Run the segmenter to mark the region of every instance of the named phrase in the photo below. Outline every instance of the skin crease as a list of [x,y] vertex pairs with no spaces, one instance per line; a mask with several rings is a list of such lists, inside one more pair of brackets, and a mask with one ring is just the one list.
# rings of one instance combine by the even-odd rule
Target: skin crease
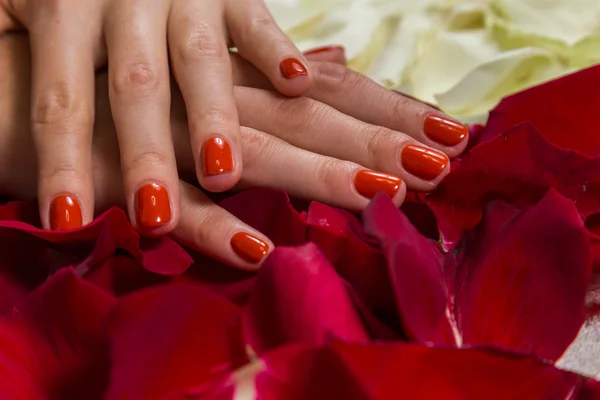
[[[257,71],[237,57],[232,57],[236,84],[262,88],[235,87],[241,119],[268,135],[246,127],[242,128],[246,168],[243,179],[237,187],[260,186],[279,188],[295,195],[357,210],[364,208],[369,201],[357,193],[351,181],[353,173],[365,168],[398,176],[414,187],[430,190],[449,170],[449,166],[435,181],[425,182],[406,175],[397,159],[401,147],[422,140],[422,119],[437,110],[389,91],[338,64],[329,62],[312,64],[318,84],[309,91],[306,98],[287,99],[261,89],[272,89],[269,82]],[[36,197],[36,173],[35,156],[27,122],[29,117],[29,51],[25,35],[0,35],[0,194],[13,199],[31,199]],[[182,211],[186,216],[173,232],[175,239],[239,268],[253,268],[232,255],[227,236],[239,231],[260,235],[211,202],[198,190],[186,184],[180,185],[182,192]],[[125,207],[117,140],[107,92],[108,78],[106,73],[101,72],[96,75],[95,91],[96,114],[93,141],[93,174],[97,213],[115,205]],[[175,89],[172,95],[170,124],[180,178],[195,183],[194,157],[190,147],[187,118],[183,98]],[[323,61],[344,62],[343,52],[317,55]],[[458,155],[466,143],[450,148],[436,147],[450,155]],[[210,235],[202,233],[203,226],[226,228],[220,236],[212,230]],[[359,96],[377,107],[358,107],[352,99]],[[406,188],[404,182],[393,200],[398,205],[402,202]],[[388,127],[411,129],[412,137]],[[331,158],[320,155],[332,156],[332,152],[345,151],[347,155],[339,154]],[[394,115],[393,111],[398,109],[410,111]],[[360,161],[365,167],[345,160]],[[268,238],[261,237],[272,248]],[[372,120],[372,125],[360,120]],[[330,137],[330,147],[324,146]],[[346,145],[339,147],[340,140]]]

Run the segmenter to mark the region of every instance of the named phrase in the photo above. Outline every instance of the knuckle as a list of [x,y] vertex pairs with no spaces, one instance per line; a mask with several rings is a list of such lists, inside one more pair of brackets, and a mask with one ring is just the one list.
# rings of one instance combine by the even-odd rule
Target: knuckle
[[226,223],[226,219],[223,218],[223,214],[215,211],[213,207],[204,208],[198,205],[194,213],[194,222],[195,224],[193,228],[194,242],[198,248],[210,248],[218,240],[216,237],[215,232],[221,232],[225,227]]
[[92,113],[74,90],[71,85],[65,82],[62,82],[55,85],[35,98],[32,108],[31,119],[34,129],[50,126],[63,126],[75,123],[82,125],[92,125]]
[[160,81],[156,67],[149,61],[137,62],[126,63],[121,66],[117,67],[116,71],[110,81],[111,91],[118,96],[123,96],[129,94],[144,96],[154,94],[160,89]]
[[41,180],[48,181],[62,180],[77,181],[81,181],[83,178],[83,174],[80,170],[75,164],[71,162],[66,160],[62,160],[53,164],[53,165],[46,168],[40,168],[39,173]]
[[332,158],[326,158],[318,164],[316,176],[320,186],[326,190],[329,190],[339,185],[339,179],[336,173],[338,161]]
[[228,51],[225,43],[220,38],[219,33],[215,27],[204,22],[197,22],[186,40],[182,41],[176,53],[181,60],[186,61],[195,61],[209,59],[224,59]]
[[272,139],[267,135],[253,129],[242,129],[243,154],[244,166],[245,169],[250,170],[255,167],[258,162],[266,157],[267,151]]
[[142,171],[145,173],[149,167],[160,167],[165,165],[170,161],[166,154],[153,146],[151,147],[142,147],[132,155],[123,157],[122,160],[122,166],[125,173],[130,173],[134,171]]
[[335,63],[324,62],[320,63],[314,63],[312,71],[314,80],[320,85],[326,86],[327,91],[342,92],[342,93],[350,90],[360,83],[359,75],[355,73],[350,69],[343,65]]
[[233,122],[237,121],[237,117],[235,109],[231,110],[225,106],[213,103],[206,106],[206,107],[198,111],[197,115],[190,119],[190,126],[191,132],[201,131],[207,129],[211,131],[215,130],[219,131],[218,127],[228,126]]
[[251,17],[246,25],[244,26],[243,33],[246,38],[252,37],[261,34],[266,31],[270,30],[274,24],[273,20],[270,15],[261,14],[257,16]]
[[395,133],[391,130],[385,127],[377,126],[367,131],[365,140],[367,145],[365,147],[368,158],[374,165],[378,165],[378,161],[381,157],[383,149],[388,149],[392,147],[393,143],[397,141]]
[[282,99],[278,104],[278,111],[286,125],[292,131],[309,124],[314,123],[315,119],[318,119],[322,110],[321,108],[321,104],[307,97],[298,97],[300,98]]

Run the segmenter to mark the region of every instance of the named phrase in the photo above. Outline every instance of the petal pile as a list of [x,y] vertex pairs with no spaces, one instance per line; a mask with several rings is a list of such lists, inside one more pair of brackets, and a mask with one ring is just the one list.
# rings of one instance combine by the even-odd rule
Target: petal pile
[[376,196],[361,216],[316,202],[301,208],[283,192],[260,189],[248,190],[223,200],[220,205],[273,240],[277,246],[258,273],[235,270],[166,238],[151,239],[139,237],[121,210],[111,209],[75,233],[41,231],[35,203],[12,202],[0,206],[0,399],[141,399],[145,400],[306,399],[488,399],[579,400],[600,399],[600,364],[588,356],[583,366],[571,358],[586,349],[597,350],[600,269],[594,268],[600,259],[600,146],[592,116],[594,93],[600,89],[600,68],[593,68],[506,99],[492,114],[488,125],[474,128],[468,152],[453,163],[452,171],[433,194],[409,193],[401,211],[383,193]]

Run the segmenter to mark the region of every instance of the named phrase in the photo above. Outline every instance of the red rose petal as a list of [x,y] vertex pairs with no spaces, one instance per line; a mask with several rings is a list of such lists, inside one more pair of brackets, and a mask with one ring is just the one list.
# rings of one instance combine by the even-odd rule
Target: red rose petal
[[260,271],[248,305],[244,315],[244,329],[247,341],[258,354],[285,344],[294,343],[301,343],[309,345],[320,345],[332,336],[349,340],[364,341],[369,339],[351,299],[343,283],[332,267],[313,243],[295,248],[277,248],[264,263]]
[[377,195],[368,206],[364,213],[365,230],[380,240],[385,251],[398,307],[404,328],[409,337],[424,343],[449,344],[457,344],[449,317],[450,313],[446,281],[442,265],[443,260],[442,255],[436,243],[422,236],[386,196]]
[[319,249],[341,277],[350,283],[357,295],[374,314],[387,321],[397,319],[397,314],[392,287],[389,283],[389,276],[383,252],[369,243],[359,220],[349,212],[322,204],[314,202],[310,206],[307,218],[309,241],[315,243]]
[[536,87],[518,93],[503,100],[490,114],[486,128],[481,136],[480,143],[500,135],[519,123],[530,122],[535,128],[539,130],[548,141],[561,148],[574,150],[594,157],[600,154],[600,135],[598,135],[597,102],[600,89],[600,67],[594,67],[548,82]]
[[111,314],[109,320],[109,333],[112,351],[112,368],[107,399],[162,399],[180,392],[188,387],[200,385],[227,374],[247,361],[244,344],[241,337],[241,321],[240,310],[232,304],[197,285],[188,283],[171,284],[142,290],[123,298]]
[[[428,197],[427,202],[436,216],[441,234],[446,248],[454,248],[460,240],[463,232],[474,227],[481,219],[481,212],[488,202],[494,200],[505,200],[520,207],[534,204],[552,187],[571,199],[577,199],[586,191],[585,184],[591,179],[600,175],[600,159],[593,159],[567,150],[563,150],[547,142],[537,131],[527,124],[523,124],[509,130],[504,134],[476,147],[462,159],[459,166],[449,174],[434,192]],[[587,205],[600,211],[600,198],[595,205]]]
[[559,370],[534,358],[481,349],[431,348],[419,345],[398,343],[390,344],[373,344],[365,345],[334,342],[333,348],[367,393],[370,399],[382,400],[404,398],[408,399],[489,400],[521,399],[534,400],[565,400],[579,386],[580,378],[575,374]]
[[[101,399],[107,382],[109,365],[108,344],[103,334],[103,320],[115,303],[114,298],[80,279],[69,269],[63,269],[36,290],[14,311],[0,322],[0,347],[2,351],[0,358],[0,386],[2,390],[3,398]],[[10,390],[19,395],[6,397]],[[27,392],[33,397],[26,397]]]
[[482,224],[466,238],[464,258],[459,266],[458,281],[455,296],[455,307],[464,342],[470,344],[489,344],[525,352],[531,352],[544,359],[553,361],[559,358],[576,336],[585,318],[585,294],[590,280],[591,268],[589,244],[580,218],[572,202],[552,190],[535,206],[519,214],[512,206],[499,203],[490,205]]

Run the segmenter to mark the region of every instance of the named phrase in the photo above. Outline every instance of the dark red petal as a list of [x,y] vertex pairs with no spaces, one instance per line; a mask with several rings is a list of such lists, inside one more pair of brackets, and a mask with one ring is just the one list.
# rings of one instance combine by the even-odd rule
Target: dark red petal
[[594,159],[566,150],[561,149],[547,142],[537,131],[527,124],[523,124],[509,130],[505,133],[475,148],[463,158],[457,168],[450,173],[426,201],[436,216],[441,234],[446,248],[454,248],[460,240],[463,232],[474,227],[481,219],[481,212],[488,202],[494,200],[505,200],[520,207],[534,204],[552,187],[571,199],[578,199],[585,191],[585,183],[600,175],[600,159]]
[[313,202],[310,206],[307,218],[309,240],[315,244],[343,279],[349,282],[359,299],[376,315],[385,320],[398,320],[393,291],[391,286],[385,258],[382,251],[371,244],[372,240],[367,237],[359,220],[349,212],[322,204]]
[[592,379],[586,379],[582,381],[582,382],[579,388],[576,393],[569,399],[574,400],[600,400],[600,382]]
[[[264,234],[272,240],[276,246],[293,246],[302,244],[306,242],[306,225],[303,219],[290,203],[289,197],[284,192],[266,189],[249,189],[220,202],[219,205],[243,221]],[[246,303],[249,297],[250,290],[253,286],[255,274],[226,266],[219,262],[197,252],[189,251],[194,259],[194,264],[182,279],[201,282],[216,293],[223,296],[236,303],[242,305]]]
[[242,340],[240,310],[232,304],[197,285],[188,283],[174,283],[142,290],[123,298],[109,317],[109,332],[112,356],[112,368],[107,399],[161,399],[179,393],[189,387],[200,385],[229,373],[247,361],[244,344]]
[[570,149],[592,156],[600,155],[600,136],[598,132],[597,103],[600,86],[600,67],[593,67],[524,91],[504,99],[490,114],[486,128],[480,139],[480,143],[500,135],[519,123],[529,122],[544,135],[547,140],[561,148]]
[[448,294],[443,266],[443,256],[436,243],[422,236],[386,196],[377,195],[364,212],[365,231],[379,239],[384,249],[388,262],[388,266],[396,299],[396,303],[401,316],[403,326],[409,337],[422,343],[457,344],[451,325]]
[[571,201],[552,190],[537,205],[521,213],[512,206],[500,202],[492,203],[487,209],[482,224],[465,238],[463,259],[458,271],[455,292],[455,309],[465,344],[487,344],[535,354],[540,358],[554,361],[562,354],[576,336],[584,321],[585,295],[590,279],[591,266],[589,245],[581,219]]
[[521,399],[534,400],[566,400],[579,384],[580,378],[575,374],[559,370],[534,358],[481,349],[468,349],[432,348],[420,345],[399,343],[389,344],[372,344],[364,345],[335,342],[333,348],[367,393],[370,399],[387,400],[402,398],[410,399],[489,400]]
[[365,341],[369,339],[351,299],[342,281],[314,244],[308,244],[296,248],[277,248],[264,263],[260,271],[248,305],[244,315],[244,332],[250,347],[259,354],[282,345],[292,343],[301,343],[309,345],[321,345],[331,336],[356,341]]
[[11,384],[20,387],[14,391],[20,394],[19,399],[27,391],[44,395],[31,398],[68,399],[100,399],[106,386],[109,367],[108,344],[104,336],[103,325],[104,318],[115,303],[114,298],[77,277],[71,269],[63,269],[36,290],[20,305],[0,323],[0,347],[2,351],[0,358],[0,388],[9,390]]

